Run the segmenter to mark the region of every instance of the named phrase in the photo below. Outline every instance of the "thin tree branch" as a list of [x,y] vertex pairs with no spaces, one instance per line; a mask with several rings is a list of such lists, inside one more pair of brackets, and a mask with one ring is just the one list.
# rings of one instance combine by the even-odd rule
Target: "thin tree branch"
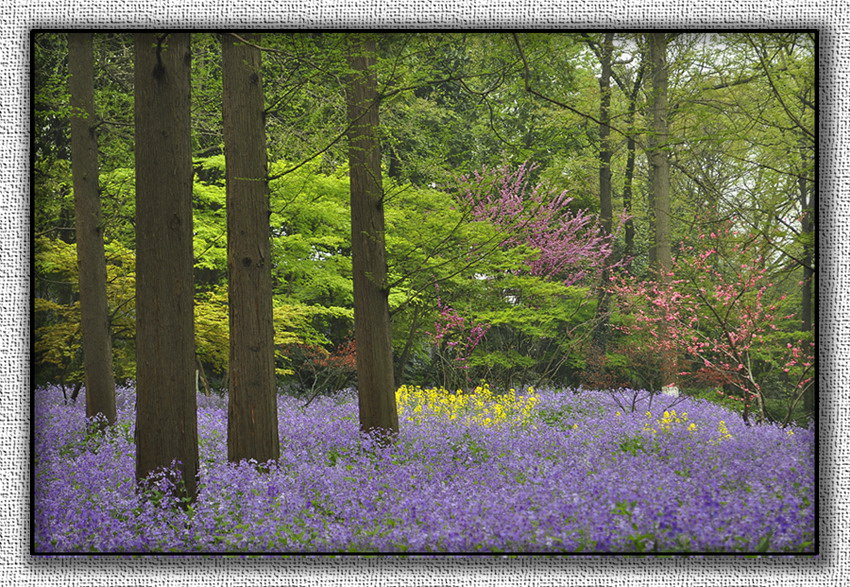
[[629,137],[627,133],[609,124],[605,124],[594,116],[581,111],[563,102],[554,99],[539,92],[531,87],[530,80],[530,69],[523,49],[516,33],[511,33],[523,64],[523,71],[524,87],[527,92],[543,100],[568,110],[593,122],[601,126],[605,126],[625,137]]
[[773,92],[786,114],[795,125],[805,134],[813,140],[815,139],[814,132],[811,131],[793,114],[778,90],[768,68],[761,50],[755,44],[751,37],[747,34],[746,39],[756,53]]

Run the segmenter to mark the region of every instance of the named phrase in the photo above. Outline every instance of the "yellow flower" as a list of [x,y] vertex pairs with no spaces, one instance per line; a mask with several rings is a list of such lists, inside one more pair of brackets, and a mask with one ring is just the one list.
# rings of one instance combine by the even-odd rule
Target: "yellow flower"
[[732,439],[733,437],[729,432],[724,420],[720,420],[718,423],[717,429],[721,436],[717,440],[717,442],[727,439]]
[[517,397],[515,388],[505,394],[495,395],[485,382],[465,394],[461,388],[453,393],[441,387],[425,389],[418,386],[401,385],[396,392],[399,414],[407,414],[411,418],[418,421],[427,416],[447,418],[451,420],[463,418],[469,424],[492,425],[504,422],[513,422],[527,424],[533,419],[533,414],[538,398],[531,394]]

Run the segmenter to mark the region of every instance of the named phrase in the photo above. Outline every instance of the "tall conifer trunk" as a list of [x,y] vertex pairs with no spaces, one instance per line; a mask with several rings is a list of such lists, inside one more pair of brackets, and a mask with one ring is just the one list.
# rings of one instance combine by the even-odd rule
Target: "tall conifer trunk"
[[184,33],[138,33],[135,37],[136,220],[136,342],[137,350],[136,477],[141,480],[151,472],[177,461],[186,496],[194,500],[197,490],[198,446],[194,371],[192,185],[193,177],[190,120],[190,36]]
[[399,430],[393,376],[393,363],[388,293],[380,145],[378,135],[377,79],[374,70],[376,48],[375,41],[366,34],[351,34],[349,61],[352,72],[349,77],[347,91],[348,113],[351,126],[348,134],[350,163],[355,337],[357,346],[356,359],[361,430],[395,433]]
[[270,257],[269,202],[263,96],[259,49],[226,34],[222,38],[223,108],[226,168],[229,317],[230,333],[228,432],[228,460],[235,462],[245,459],[254,459],[260,463],[278,459],[280,455],[274,364],[271,264]]
[[114,423],[116,417],[115,388],[112,361],[112,350],[106,289],[106,270],[98,182],[98,160],[95,124],[93,39],[91,33],[70,33],[68,37],[69,51],[68,57],[70,101],[72,109],[71,120],[71,153],[75,206],[75,220],[80,296],[83,361],[86,389],[86,414],[89,419],[101,414],[108,423]]

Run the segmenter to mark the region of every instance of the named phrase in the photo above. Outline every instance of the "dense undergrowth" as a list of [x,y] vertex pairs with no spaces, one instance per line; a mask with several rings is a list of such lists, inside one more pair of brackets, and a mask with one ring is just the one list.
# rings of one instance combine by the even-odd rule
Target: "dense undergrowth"
[[227,396],[199,396],[200,469],[199,499],[188,507],[177,507],[166,479],[152,480],[146,492],[138,493],[134,479],[134,389],[118,389],[119,422],[105,435],[88,435],[83,402],[64,406],[60,390],[48,386],[34,391],[34,539],[36,552],[572,552],[812,552],[815,529],[814,430],[746,425],[737,414],[705,401],[626,391],[521,390],[496,393],[485,386],[468,393],[404,386],[398,392],[401,431],[395,443],[385,446],[358,432],[356,395],[350,391],[316,399],[305,409],[303,399],[278,397],[282,458],[260,473],[252,463],[226,463]]

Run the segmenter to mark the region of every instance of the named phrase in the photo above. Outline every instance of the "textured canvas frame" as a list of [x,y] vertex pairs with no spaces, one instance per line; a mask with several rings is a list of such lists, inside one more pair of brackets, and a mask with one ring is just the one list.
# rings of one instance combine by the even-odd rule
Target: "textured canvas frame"
[[[847,97],[850,92],[850,19],[841,0],[669,0],[663,3],[646,0],[409,0],[349,2],[345,0],[209,0],[203,4],[186,0],[11,0],[0,6],[0,152],[0,435],[0,467],[0,583],[19,586],[116,585],[322,585],[333,587],[348,585],[627,585],[631,587],[691,585],[781,585],[785,587],[850,583],[847,445],[843,443],[850,430],[847,388],[850,373],[848,324],[850,253],[850,153]],[[32,28],[127,28],[160,27],[223,28],[236,26],[264,28],[434,28],[817,28],[820,33],[820,126],[819,269],[820,355],[820,556],[761,559],[735,557],[675,558],[466,557],[380,557],[364,558],[280,557],[262,559],[207,557],[181,558],[158,556],[135,558],[103,557],[45,558],[29,556],[30,461],[29,394],[30,313],[29,72],[28,34]]]

